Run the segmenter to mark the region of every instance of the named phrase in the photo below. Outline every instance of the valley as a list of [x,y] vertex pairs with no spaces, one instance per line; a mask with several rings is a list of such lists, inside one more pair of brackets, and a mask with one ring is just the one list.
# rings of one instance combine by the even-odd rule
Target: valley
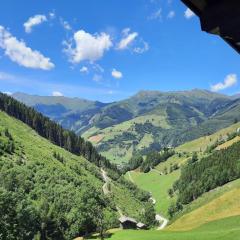
[[[236,121],[238,104],[226,110],[219,110],[214,121],[218,118],[226,119],[230,123],[227,127],[184,143],[175,147],[169,146],[157,151],[153,149],[142,156],[129,156],[130,161],[117,162],[118,168],[114,165],[114,161],[109,162],[103,157],[95,155],[84,154],[72,148],[62,147],[53,139],[47,139],[48,135],[40,136],[40,121],[46,121],[50,124],[55,124],[37,114],[38,124],[31,127],[16,118],[26,119],[20,114],[24,109],[26,115],[30,109],[11,98],[1,94],[0,106],[2,110],[0,114],[1,146],[0,167],[0,188],[5,196],[13,194],[14,190],[13,185],[17,184],[19,190],[12,196],[11,203],[21,206],[26,198],[27,205],[38,214],[40,223],[47,225],[43,230],[37,221],[31,229],[32,236],[47,234],[50,238],[55,239],[54,232],[60,228],[59,221],[65,224],[64,235],[58,235],[67,239],[85,235],[86,240],[98,237],[94,232],[101,232],[110,239],[169,239],[183,240],[190,239],[204,239],[208,240],[219,239],[223,236],[229,239],[235,240],[240,230],[238,225],[240,213],[239,196],[240,177],[238,155],[240,147],[239,135],[240,131],[240,123]],[[118,220],[119,216],[127,216],[147,224],[150,230],[122,230],[118,228],[119,224]],[[78,213],[84,211],[84,205],[100,213],[96,216],[89,215],[90,226],[78,220],[86,217]],[[128,127],[132,126],[132,119],[114,126],[119,131],[128,131]],[[209,186],[193,187],[206,176],[209,178],[207,182]],[[16,216],[12,221],[18,221],[23,209],[20,208]],[[214,171],[216,177],[212,179],[207,172]],[[25,227],[21,226],[18,231],[24,236]],[[134,120],[138,125],[143,120],[143,116]],[[11,231],[3,221],[3,227],[7,233]],[[96,129],[90,129],[90,135],[94,136]],[[87,143],[81,142],[82,146],[92,148]],[[54,219],[50,214],[50,209],[54,209]],[[99,138],[93,139],[101,142],[103,136],[99,135]],[[94,233],[90,236],[80,229]],[[58,186],[54,191],[50,191],[51,186]],[[50,218],[53,222],[47,222],[46,213]],[[221,226],[226,226],[222,231],[216,231]],[[65,210],[59,211],[59,206],[65,206]],[[111,126],[104,130],[110,134]],[[14,211],[10,204],[7,211]],[[74,134],[70,145],[74,146]],[[196,180],[190,175],[199,175]],[[223,171],[220,166],[230,170]],[[4,176],[15,176],[13,179]],[[195,172],[197,168],[204,170]],[[188,190],[189,186],[193,186],[192,190]],[[235,116],[231,121],[229,116]],[[71,133],[66,130],[65,135]],[[3,200],[1,204],[7,204]],[[34,217],[27,214],[29,218]],[[165,128],[170,127],[165,124]],[[157,121],[151,123],[157,124]],[[48,131],[47,127],[44,131]],[[71,185],[73,181],[75,185]]]
[[87,140],[91,141],[101,154],[117,164],[126,163],[134,155],[138,153],[145,155],[151,151],[159,151],[165,147],[176,147],[184,143],[200,137],[204,137],[230,125],[239,120],[240,100],[235,96],[231,97],[224,95],[203,90],[196,89],[191,91],[168,92],[148,91],[142,91],[127,99],[118,102],[106,104],[98,102],[94,102],[82,99],[61,97],[47,97],[35,96],[19,93],[13,94],[14,98],[36,109],[68,129],[72,130],[81,135]]

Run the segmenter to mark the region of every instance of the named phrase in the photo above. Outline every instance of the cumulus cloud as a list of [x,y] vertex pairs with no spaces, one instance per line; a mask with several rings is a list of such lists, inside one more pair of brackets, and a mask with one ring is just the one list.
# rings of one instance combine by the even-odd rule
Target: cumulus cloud
[[0,72],[0,80],[11,80],[15,78],[13,75],[3,72]]
[[56,97],[60,97],[64,95],[60,92],[58,91],[53,91],[52,94],[52,96]]
[[88,73],[88,67],[84,66],[80,69],[81,74],[82,73]]
[[195,16],[195,13],[190,9],[188,7],[184,13],[185,18],[188,19],[189,19]]
[[115,69],[113,69],[111,74],[112,74],[113,77],[117,79],[121,79],[123,77],[122,72],[119,71]]
[[70,61],[74,63],[78,63],[82,61],[87,60],[91,62],[98,60],[103,57],[104,53],[112,47],[112,43],[111,39],[109,35],[103,32],[99,34],[95,34],[93,35],[84,31],[85,30],[80,30],[76,32],[75,31],[73,39],[75,46],[75,47],[72,46],[72,42],[68,43],[67,42],[67,46],[64,51],[68,54]]
[[121,40],[117,45],[117,49],[119,50],[123,50],[128,48],[133,42],[136,38],[137,38],[138,34],[139,33],[135,32],[130,33],[130,28],[126,28],[122,31],[123,37]]
[[174,12],[173,10],[169,12],[167,16],[168,19],[170,19],[174,18],[176,14],[175,15],[175,10]]
[[235,74],[230,74],[228,75],[227,75],[223,82],[220,82],[216,84],[211,86],[211,91],[216,92],[229,88],[237,84],[238,80],[237,75]]
[[39,68],[45,70],[46,70],[50,69],[54,67],[54,64],[50,62],[50,58],[45,58],[42,54],[37,51],[33,51],[31,48],[27,47],[24,41],[20,41],[18,40],[13,36],[2,26],[0,26],[0,47],[5,50],[5,55],[6,55],[13,61],[18,63],[19,65],[31,68]]
[[4,27],[0,25],[0,48],[1,48],[5,51],[5,55],[7,55],[12,61],[17,63],[22,66],[29,68],[48,70],[54,68],[54,64],[51,62],[49,58],[44,57],[39,51],[33,50],[31,48],[27,47],[24,41],[20,40],[19,40],[15,37],[11,35],[11,33],[7,31]]
[[34,16],[29,18],[23,25],[25,29],[26,34],[27,33],[31,33],[32,32],[32,28],[35,26],[40,25],[42,23],[47,21],[47,17],[44,15],[36,15]]

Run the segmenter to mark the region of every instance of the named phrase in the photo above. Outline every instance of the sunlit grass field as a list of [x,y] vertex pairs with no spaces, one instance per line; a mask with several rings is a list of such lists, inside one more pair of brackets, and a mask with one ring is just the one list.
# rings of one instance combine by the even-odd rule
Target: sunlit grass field
[[211,222],[203,225],[198,228],[189,231],[181,232],[172,232],[167,230],[163,231],[150,230],[150,231],[125,230],[114,231],[112,234],[111,232],[107,239],[112,240],[240,240],[240,216],[235,216]]
[[178,179],[180,175],[180,171],[175,171],[170,174],[164,175],[160,175],[161,174],[157,171],[153,170],[151,172],[147,173],[143,173],[135,171],[130,171],[131,179],[129,179],[129,175],[127,173],[126,176],[129,180],[133,180],[134,183],[142,189],[151,192],[152,196],[157,200],[155,207],[158,214],[159,213],[166,217],[167,217],[167,213],[169,205],[170,205],[171,201],[174,201],[175,199],[174,197],[171,199],[168,194],[168,189],[171,188],[173,183]]

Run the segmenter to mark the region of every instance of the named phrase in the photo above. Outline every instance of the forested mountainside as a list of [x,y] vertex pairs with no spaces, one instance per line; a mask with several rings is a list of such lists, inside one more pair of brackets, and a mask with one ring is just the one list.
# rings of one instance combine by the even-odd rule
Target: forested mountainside
[[240,164],[239,160],[240,144],[240,124],[239,122],[210,135],[206,136],[184,144],[174,149],[165,149],[159,153],[155,152],[150,153],[144,158],[137,156],[132,157],[128,165],[128,171],[125,175],[126,179],[136,184],[141,188],[150,191],[155,202],[155,207],[157,212],[170,220],[168,229],[175,231],[179,231],[190,230],[200,226],[205,223],[234,216],[240,216],[239,208],[240,204],[239,200],[240,194],[239,188],[240,178]]
[[101,156],[92,145],[91,143],[78,136],[72,131],[63,129],[60,125],[54,122],[48,118],[39,113],[32,108],[28,107],[27,106],[4,94],[0,93],[0,110],[1,110],[25,123],[35,130],[38,134],[46,138],[53,143],[75,154],[84,156],[87,159],[98,166],[103,166],[115,170],[117,173],[117,169],[115,165],[110,163],[106,158]]
[[[170,92],[146,91],[142,91],[128,99],[105,105],[97,103],[98,107],[91,103],[89,109],[87,104],[80,111],[72,102],[70,105],[71,99],[60,97],[46,97],[31,96],[19,93],[13,95],[13,97],[32,106],[64,126],[80,134],[93,143],[101,154],[118,163],[128,161],[134,155],[138,153],[144,155],[153,150],[157,151],[169,146],[177,146],[187,141],[210,134],[220,129],[228,126],[240,119],[240,110],[239,112],[240,100],[235,96],[234,98],[200,89],[190,91]],[[66,114],[59,114],[57,110],[65,108],[70,115]],[[72,99],[73,103],[77,99]]]
[[[21,119],[28,114],[30,110],[33,118],[37,113],[12,99],[1,94],[0,106],[10,114],[0,111],[0,226],[0,239],[7,240],[21,240],[44,239],[67,240],[97,231],[101,232],[119,225],[118,221],[119,211],[127,216],[133,217],[140,221],[150,224],[154,221],[154,211],[152,204],[148,202],[149,194],[136,188],[133,184],[126,182],[122,177],[116,180],[111,179],[109,194],[104,194],[103,189],[105,182],[98,164],[85,159],[82,152],[76,155],[53,143],[46,136],[42,137],[36,131],[29,127],[32,119],[28,119],[29,126],[13,117],[13,115]],[[45,119],[44,123],[48,124],[52,127],[56,126],[49,120]],[[52,128],[52,133],[57,134],[58,128]]]

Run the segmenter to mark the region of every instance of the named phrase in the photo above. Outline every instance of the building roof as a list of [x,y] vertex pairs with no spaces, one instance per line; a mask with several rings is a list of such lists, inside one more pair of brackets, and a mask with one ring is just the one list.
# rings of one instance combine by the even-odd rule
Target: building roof
[[119,220],[121,223],[128,222],[128,221],[134,223],[138,224],[137,223],[137,221],[133,218],[128,217],[124,216],[123,216],[119,218]]
[[210,33],[218,35],[239,53],[240,53],[240,30],[239,32],[240,26],[240,1],[232,0],[182,0],[183,4],[184,3],[200,18],[202,30]]
[[137,227],[140,228],[146,227],[147,226],[143,223],[139,222],[138,224],[137,222]]

